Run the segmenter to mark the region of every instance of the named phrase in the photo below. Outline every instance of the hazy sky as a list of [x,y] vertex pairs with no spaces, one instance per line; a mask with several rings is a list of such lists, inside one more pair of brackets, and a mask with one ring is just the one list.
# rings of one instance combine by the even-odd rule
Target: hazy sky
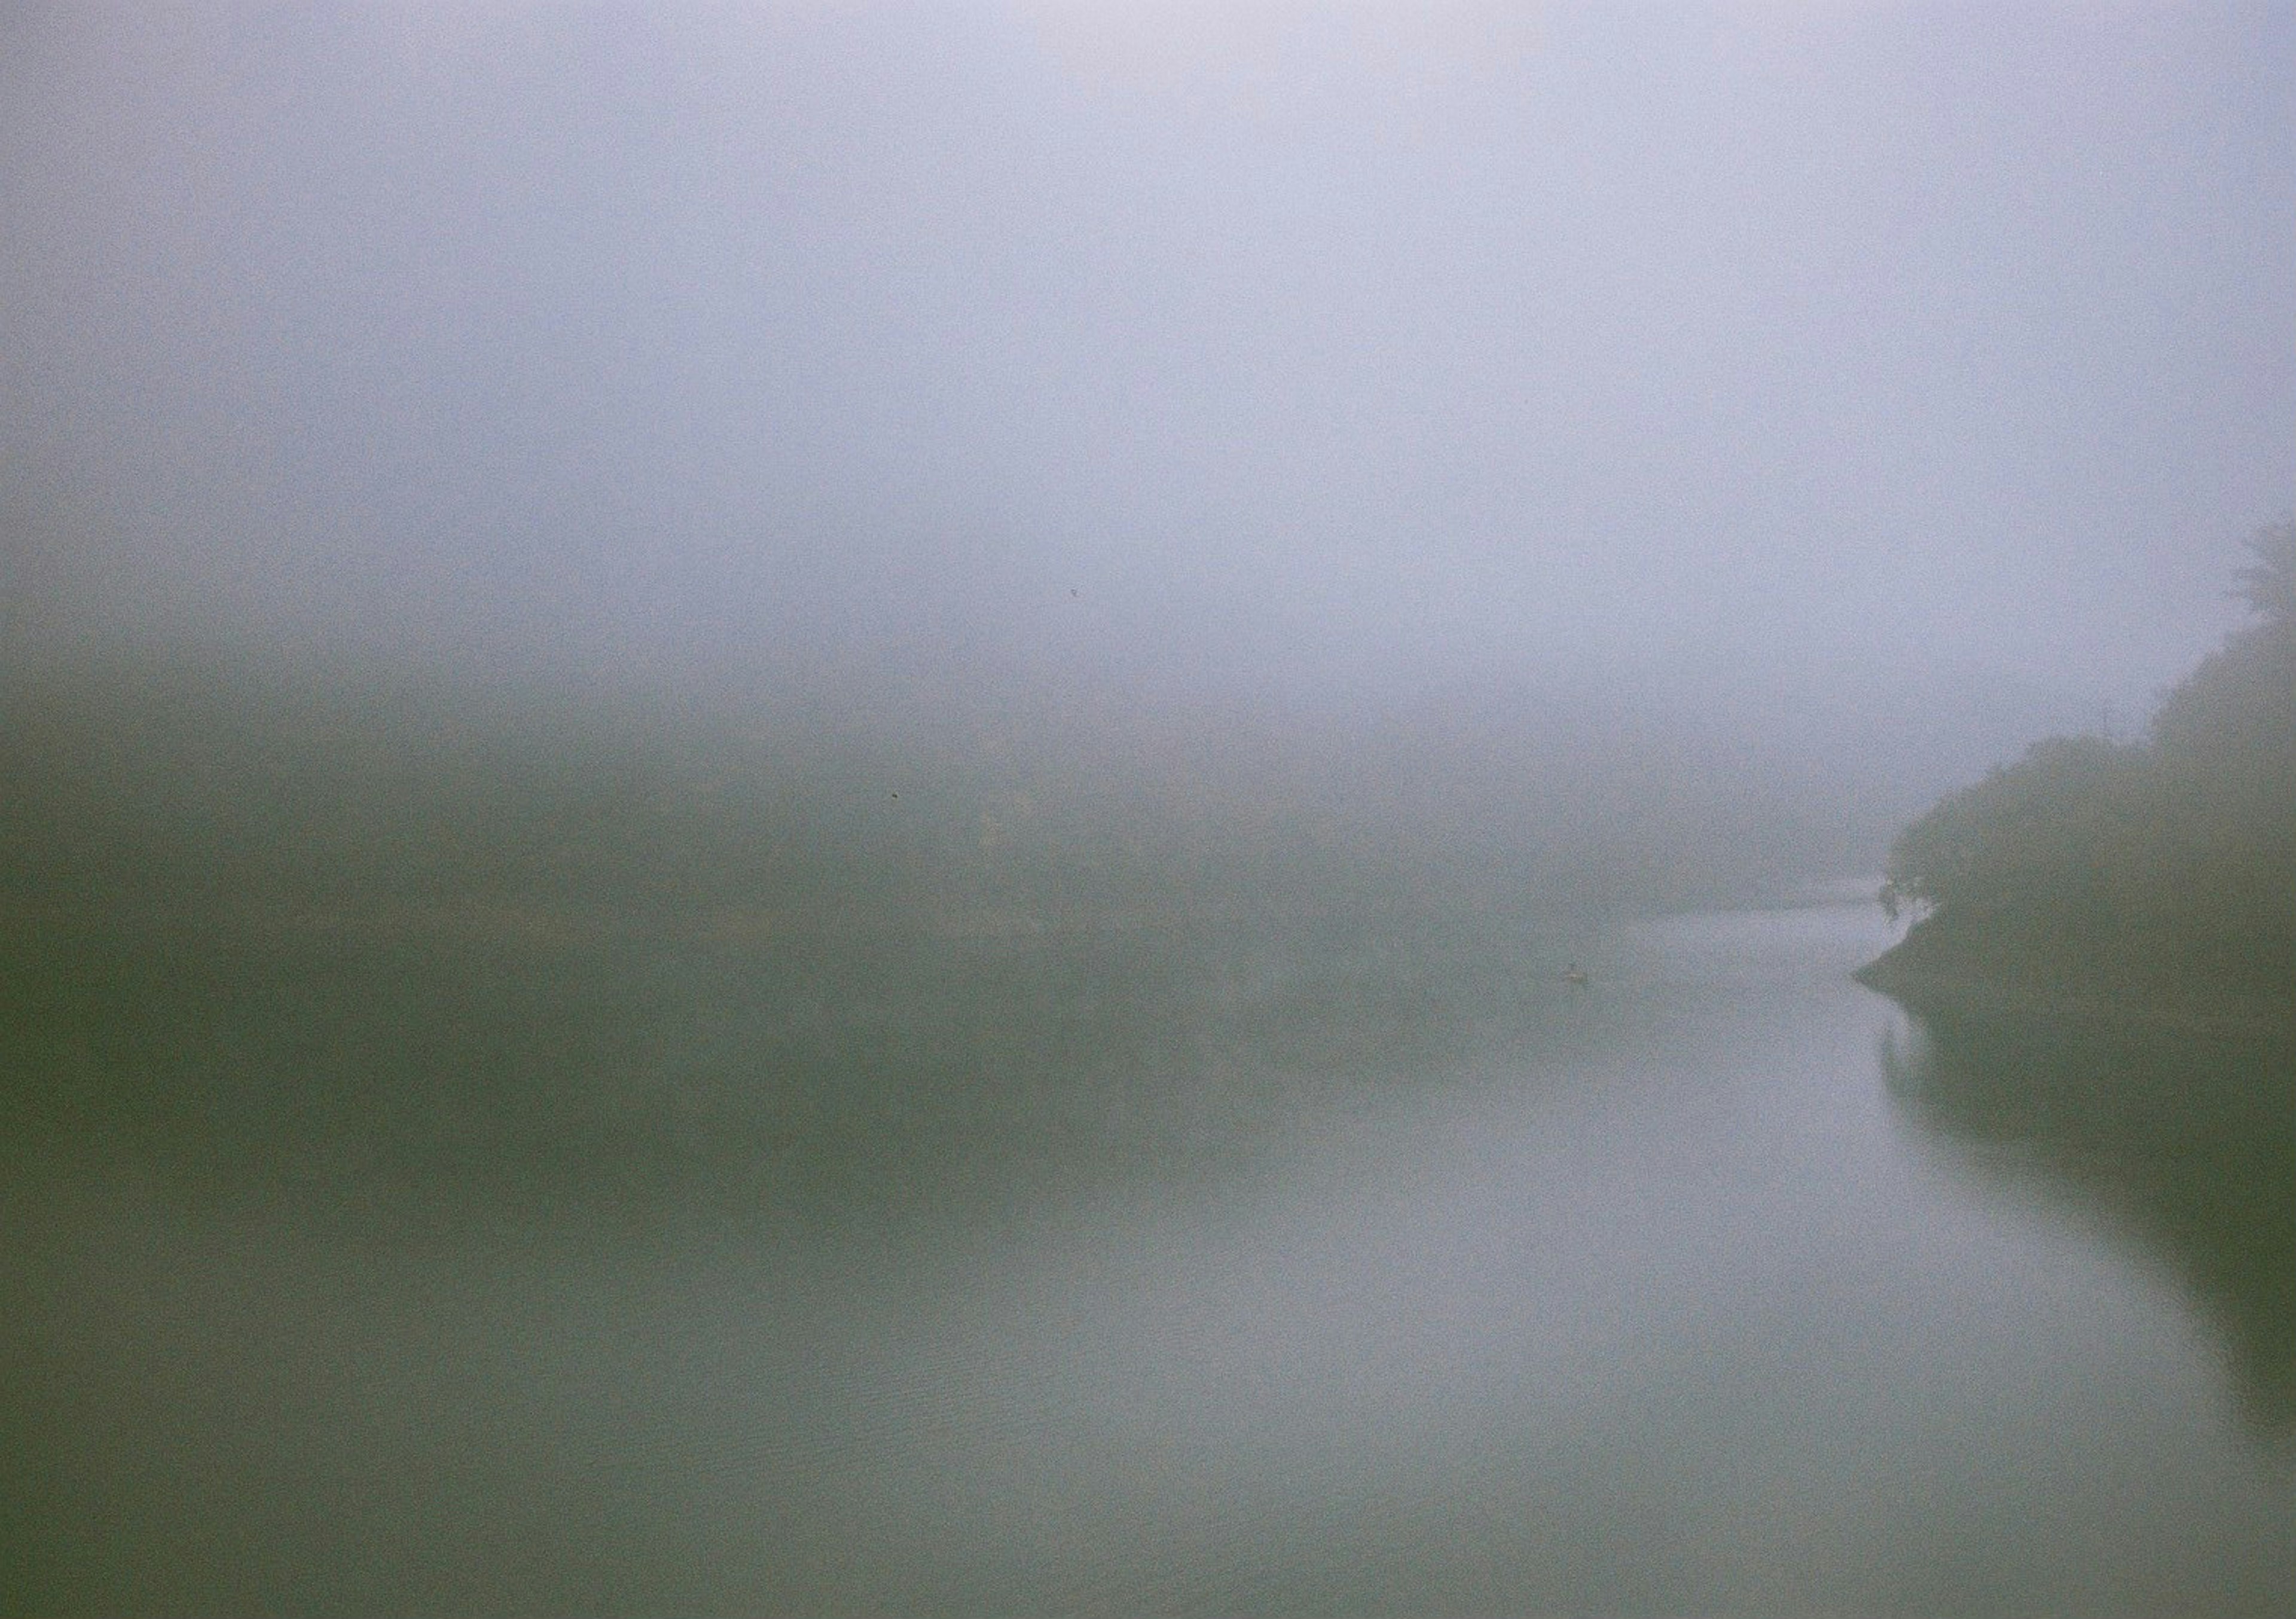
[[970,662],[1182,689],[1399,693],[1482,675],[1639,682],[1678,694],[2005,680],[2129,702],[2177,675],[2237,617],[2225,593],[2239,537],[2296,502],[2296,7],[1117,4],[13,7],[0,26],[0,501],[20,592],[67,584],[117,615],[401,656],[584,668]]

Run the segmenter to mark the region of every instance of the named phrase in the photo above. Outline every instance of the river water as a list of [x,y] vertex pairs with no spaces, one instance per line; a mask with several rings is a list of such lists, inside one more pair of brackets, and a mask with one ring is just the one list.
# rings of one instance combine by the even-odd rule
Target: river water
[[962,1214],[835,1221],[733,1213],[629,1221],[476,1212],[430,1225],[305,1216],[291,1197],[196,1198],[127,1160],[12,1169],[5,1203],[7,1607],[53,1611],[783,1611],[2296,1612],[2296,1162],[2288,1056],[2270,1043],[1911,1017],[1846,977],[1889,939],[1870,905],[1821,904],[1642,923],[1587,945],[1592,985],[1540,989],[1538,1040],[1464,1043],[1410,1083],[1331,1086],[1206,1167],[1104,1166]]

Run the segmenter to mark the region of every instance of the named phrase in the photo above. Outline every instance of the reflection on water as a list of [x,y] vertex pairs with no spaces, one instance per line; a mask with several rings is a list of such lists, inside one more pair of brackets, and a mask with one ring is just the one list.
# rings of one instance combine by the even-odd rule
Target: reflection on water
[[0,1169],[120,1167],[192,1206],[273,1206],[311,1220],[408,1218],[437,1229],[509,1218],[635,1221],[764,1213],[815,1225],[900,1216],[964,1219],[1115,1174],[1188,1178],[1219,1173],[1288,1118],[1370,1087],[1455,1067],[1493,1045],[1516,1052],[1578,1038],[1585,1021],[1556,1018],[1570,993],[1536,950],[1490,920],[1357,910],[1287,921],[1203,914],[1059,932],[954,924],[838,928],[722,939],[679,924],[480,912],[346,918],[0,917]]
[[1870,907],[1820,906],[1655,921],[1610,938],[1508,939],[1399,916],[1290,928],[754,942],[386,928],[330,938],[45,933],[14,942],[0,986],[0,1609],[21,1611],[2296,1612],[2296,1489],[2228,1412],[2205,1329],[2108,1225],[1981,1190],[1932,1148],[2058,1186],[2145,1233],[2235,1338],[2256,1413],[2286,1423],[2288,1137],[2253,1065],[2231,1053],[2181,1079],[1930,1018],[1926,1050],[1874,1045],[1899,1013],[1845,976],[1883,941]]
[[1907,1033],[1885,1035],[1881,1055],[1890,1096],[1927,1130],[1955,1144],[1978,1175],[2024,1188],[2038,1183],[2094,1212],[2142,1255],[2166,1266],[2224,1337],[2226,1359],[2243,1410],[2260,1430],[2284,1439],[2296,1427],[2296,1040],[2288,1029],[2182,1026],[2157,1022],[2057,1018],[1925,1003]]

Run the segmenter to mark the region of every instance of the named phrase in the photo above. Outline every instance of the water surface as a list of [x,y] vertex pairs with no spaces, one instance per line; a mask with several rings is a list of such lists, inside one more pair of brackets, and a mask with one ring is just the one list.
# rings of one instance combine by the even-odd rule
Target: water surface
[[[1374,985],[1285,999],[1283,953],[1231,963],[1227,1022],[1086,1042],[1012,1034],[1004,1083],[1041,1092],[1043,1113],[872,1100],[854,1123],[734,1129],[754,1114],[706,1095],[791,1018],[859,1015],[741,989],[734,955],[654,951],[642,1039],[580,1031],[580,995],[519,1003],[530,1039],[501,1108],[547,1108],[554,1069],[630,1075],[621,1134],[574,1110],[531,1173],[432,1154],[390,1108],[332,1102],[231,1160],[211,1120],[120,1128],[112,1151],[18,1150],[4,1184],[8,1607],[37,1609],[562,1610],[2296,1611],[2294,1079],[2272,1043],[1913,1018],[1845,977],[1887,939],[1869,907],[1826,905],[1664,920],[1582,942],[1594,984],[1562,985],[1542,942],[1503,974],[1411,985],[1448,1033],[1353,1056],[1396,1020]],[[11,1062],[111,1066],[192,1061],[165,1028],[138,1041],[19,1043]],[[834,1165],[759,1166],[775,1139],[845,1142]],[[337,1088],[412,1081],[374,1073],[336,1063]],[[310,1039],[350,1050],[322,997]],[[1107,993],[1079,967],[1060,995]]]

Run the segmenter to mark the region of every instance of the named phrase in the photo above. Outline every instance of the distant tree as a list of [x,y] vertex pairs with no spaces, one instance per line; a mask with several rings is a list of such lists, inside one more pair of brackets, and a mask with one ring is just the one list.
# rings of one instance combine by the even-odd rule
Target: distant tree
[[2238,591],[2259,615],[2259,621],[2235,633],[2168,696],[2154,724],[2155,740],[2194,774],[2257,780],[2267,789],[2285,787],[2296,799],[2296,519],[2259,528],[2246,543],[2254,561],[2237,571]]
[[2239,571],[2240,593],[2268,625],[2286,626],[2296,619],[2296,519],[2261,527],[2251,536],[2247,544],[2257,560]]

